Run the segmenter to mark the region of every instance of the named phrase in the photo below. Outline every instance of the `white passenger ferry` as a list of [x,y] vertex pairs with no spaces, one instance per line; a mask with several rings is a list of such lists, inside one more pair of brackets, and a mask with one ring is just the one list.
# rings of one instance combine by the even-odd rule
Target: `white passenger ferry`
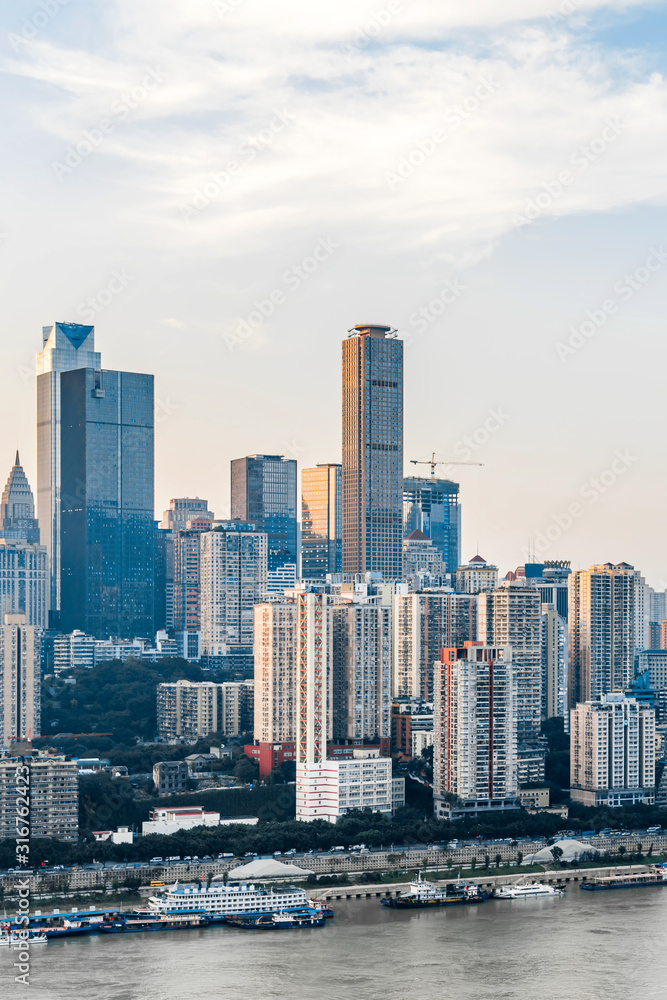
[[163,914],[170,914],[198,912],[222,919],[229,915],[275,913],[283,911],[308,908],[309,904],[305,891],[293,886],[289,886],[273,889],[258,888],[253,884],[244,883],[227,885],[213,881],[209,887],[192,884],[175,884],[149,899],[149,906],[152,912]]
[[538,883],[533,884],[515,885],[507,885],[495,891],[495,898],[504,899],[508,899],[531,898],[541,896],[559,896],[564,894],[564,890],[550,884]]

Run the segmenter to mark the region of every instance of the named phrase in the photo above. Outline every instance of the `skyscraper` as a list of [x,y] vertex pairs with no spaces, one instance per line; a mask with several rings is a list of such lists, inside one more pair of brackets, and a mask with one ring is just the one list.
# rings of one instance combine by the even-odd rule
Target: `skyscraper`
[[0,628],[0,745],[7,747],[11,740],[29,740],[40,734],[40,642],[38,630],[26,623],[25,615],[7,613],[4,617],[4,623]]
[[0,500],[0,538],[18,540],[36,544],[40,544],[40,534],[38,521],[35,517],[34,497],[27,478],[21,465],[18,450],[15,461]]
[[232,520],[216,522],[214,528],[201,534],[201,583],[200,587],[201,643],[202,655],[208,662],[222,667],[253,670],[254,606],[265,596],[267,572],[267,538],[264,532],[256,531],[250,523]]
[[268,541],[268,570],[272,571],[286,564],[297,564],[297,462],[280,455],[264,455],[256,454],[231,461],[231,518],[253,524],[256,530],[266,533]]
[[506,583],[492,592],[478,594],[478,640],[489,645],[512,647],[512,659],[517,681],[517,706],[516,713],[517,735],[519,743],[530,742],[540,735],[542,698],[541,625],[541,600],[537,590],[518,583]]
[[448,480],[432,478],[410,477],[403,480],[403,534],[408,535],[415,530],[420,530],[430,539],[439,552],[444,563],[447,572],[454,573],[461,564],[461,509],[459,505],[459,484]]
[[142,374],[81,368],[59,374],[61,426],[60,563],[60,623],[63,632],[80,629],[99,638],[146,636],[154,635],[154,421],[153,376]]
[[[50,569],[49,609],[56,620],[60,607],[60,567],[61,441],[61,373],[80,368],[90,368],[98,371],[101,367],[101,355],[94,349],[94,327],[77,324],[56,323],[50,327],[43,327],[43,351],[37,355],[37,507],[43,542],[47,547]],[[76,496],[81,492],[84,484],[78,483]]]
[[342,384],[343,448],[342,479],[343,507],[343,546],[342,569],[344,573],[380,572],[386,581],[400,579],[402,574],[403,468],[403,342],[395,338],[395,331],[389,326],[359,324],[342,344]]
[[391,733],[392,655],[392,608],[380,605],[371,599],[364,601],[345,601],[331,607],[333,668],[331,672],[332,729],[334,739],[372,740],[378,737],[389,737]]
[[[164,532],[165,556],[165,584],[166,628],[183,629],[182,619],[176,622],[174,616],[178,617],[174,607],[174,593],[176,573],[175,554],[176,533],[187,528],[190,521],[196,522],[196,528],[203,526],[210,526],[214,518],[214,513],[208,510],[207,500],[186,497],[170,499],[170,508],[164,511],[163,518],[159,525],[158,532]],[[183,606],[181,594],[181,610]]]
[[516,806],[517,779],[516,680],[511,646],[495,647],[479,642],[471,642],[460,648],[443,649],[440,662],[435,663],[434,706],[434,807],[437,818],[451,818],[451,794],[461,800],[457,808],[474,813],[486,810]]
[[433,702],[433,688],[434,663],[439,659],[441,649],[448,647],[463,647],[466,642],[475,640],[477,636],[477,597],[471,594],[435,593],[399,593],[394,596],[393,613],[394,672],[393,693],[395,697],[404,697]]
[[556,717],[564,719],[565,731],[569,728],[568,695],[569,661],[567,621],[563,618],[552,604],[543,604],[541,621],[542,633],[542,718],[547,719]]
[[301,527],[302,531],[302,563],[301,578],[323,580],[327,573],[340,573],[342,562],[342,501],[341,464],[319,464],[314,468],[302,469]]
[[570,657],[570,707],[589,701],[609,692],[621,692],[629,688],[634,676],[634,659],[637,646],[637,591],[642,581],[639,573],[627,563],[615,565],[607,563],[574,572],[570,578],[569,605]]
[[39,543],[40,534],[37,520],[34,516],[34,498],[17,453],[16,460],[3,493],[0,510],[0,614],[0,623],[6,613],[25,614],[26,625],[46,629],[48,622],[49,575],[47,549]]

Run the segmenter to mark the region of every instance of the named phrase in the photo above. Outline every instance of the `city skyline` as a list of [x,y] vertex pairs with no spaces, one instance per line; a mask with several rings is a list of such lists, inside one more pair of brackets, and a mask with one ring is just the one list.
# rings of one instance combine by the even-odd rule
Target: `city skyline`
[[[155,374],[157,394],[156,514],[175,496],[204,495],[220,517],[229,514],[227,468],[232,457],[259,452],[297,458],[301,467],[340,461],[338,359],[343,332],[360,320],[392,323],[405,341],[405,458],[446,457],[484,461],[484,468],[456,469],[464,512],[462,558],[478,549],[505,572],[522,561],[532,540],[554,535],[543,555],[584,567],[607,559],[639,566],[656,587],[667,573],[655,544],[667,493],[667,477],[652,459],[662,448],[656,419],[662,338],[664,183],[652,166],[665,144],[665,59],[652,42],[664,33],[665,13],[651,3],[579,2],[571,14],[552,18],[539,0],[509,0],[468,9],[422,3],[387,7],[389,23],[371,25],[372,13],[344,2],[325,26],[311,13],[262,24],[257,4],[195,7],[164,3],[157,18],[119,3],[89,10],[92,34],[82,33],[78,8],[65,5],[30,37],[21,17],[7,16],[7,62],[15,97],[1,112],[12,141],[5,166],[16,195],[3,216],[6,325],[4,397],[0,404],[5,465],[20,446],[28,477],[35,482],[33,363],[41,326],[55,318],[95,324],[107,366]],[[611,386],[632,387],[640,380],[647,412],[607,404]],[[109,117],[110,129],[89,153],[66,155]],[[268,89],[265,62],[250,52],[271,51]],[[279,58],[272,40],[276,29],[286,49]],[[209,447],[220,457],[214,467],[202,460]],[[228,62],[224,80],[212,47]],[[541,137],[526,153],[526,133]],[[238,153],[240,170],[226,177]],[[442,126],[445,142],[430,135]]]

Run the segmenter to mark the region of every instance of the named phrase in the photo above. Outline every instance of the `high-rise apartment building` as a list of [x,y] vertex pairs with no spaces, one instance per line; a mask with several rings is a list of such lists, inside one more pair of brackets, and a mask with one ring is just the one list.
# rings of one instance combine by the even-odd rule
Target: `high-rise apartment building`
[[541,648],[542,660],[542,719],[563,718],[566,732],[569,724],[568,697],[569,658],[567,621],[558,613],[554,605],[543,605],[541,622],[542,636]]
[[434,478],[408,477],[403,480],[403,534],[408,535],[415,530],[423,532],[433,543],[445,565],[445,572],[454,573],[461,563],[461,509],[459,505],[459,484],[448,480]]
[[541,723],[542,693],[541,620],[541,603],[539,593],[534,589],[515,582],[507,582],[493,592],[478,594],[478,619],[477,624],[479,641],[491,646],[511,646],[513,667],[516,675],[517,693],[516,716],[517,736],[519,743],[528,743],[540,735]]
[[54,672],[58,674],[66,671],[85,668],[92,669],[95,663],[96,639],[78,629],[68,634],[62,634],[55,636],[53,641],[54,653]]
[[208,502],[199,498],[171,498],[169,509],[164,511],[163,518],[159,525],[159,531],[165,533],[165,584],[166,628],[184,629],[183,620],[187,615],[184,610],[186,606],[198,605],[198,590],[196,598],[193,602],[191,593],[185,594],[181,590],[178,600],[178,610],[175,610],[176,565],[175,539],[178,532],[191,528],[209,530],[214,519],[214,513],[208,510]]
[[304,580],[324,580],[327,573],[340,573],[342,564],[342,468],[340,464],[318,464],[315,468],[302,469],[301,528],[301,575]]
[[571,707],[613,691],[623,691],[629,687],[634,677],[634,661],[638,628],[637,605],[638,590],[642,583],[640,574],[631,566],[626,563],[615,565],[607,563],[574,572],[570,578],[569,605],[570,664],[569,698]]
[[0,628],[0,739],[2,747],[8,747],[11,741],[28,741],[40,734],[40,699],[41,683],[40,660],[40,637],[37,628],[26,624],[26,617],[22,614],[5,614],[3,624]]
[[268,570],[272,571],[286,564],[298,565],[297,538],[297,461],[280,455],[264,455],[256,454],[231,461],[231,517],[252,524],[257,531],[266,533],[268,541]]
[[[517,780],[516,679],[511,646],[496,647],[472,641],[461,648],[443,649],[440,660],[435,665],[434,704],[434,807],[437,818],[449,818],[458,811],[474,813],[516,807]],[[458,800],[454,806],[451,800],[453,794]]]
[[101,638],[111,636],[126,637],[154,635],[154,396],[152,375],[81,368],[59,374],[61,447],[60,458],[60,627],[64,633],[79,629]]
[[215,683],[180,680],[173,683],[159,683],[157,689],[157,716],[159,736],[168,742],[182,737],[193,739],[205,737],[212,733],[220,733],[225,736],[237,736],[251,730],[253,713],[253,681]]
[[[37,357],[37,506],[42,542],[46,545],[49,558],[50,574],[49,609],[56,618],[60,607],[60,525],[61,485],[61,374],[74,369],[89,368],[99,372],[101,368],[101,355],[95,351],[94,327],[77,324],[55,323],[52,327],[43,327],[43,350]],[[80,500],[86,484],[82,480],[76,483],[74,498]]]
[[446,647],[463,647],[467,641],[474,641],[477,636],[477,599],[474,595],[435,591],[431,593],[398,593],[394,596],[393,615],[393,697],[416,699],[431,703],[433,699],[433,687],[434,663],[439,659],[441,650]]
[[0,838],[16,839],[17,797],[17,768],[21,765],[29,769],[30,809],[28,821],[31,838],[49,838],[65,841],[76,841],[78,837],[78,766],[76,761],[67,761],[64,756],[52,756],[46,750],[32,756],[14,757],[10,754],[0,758]]
[[342,569],[344,573],[381,572],[385,581],[402,579],[403,463],[403,345],[389,326],[359,324],[343,343],[342,395],[343,435],[342,487],[343,499],[343,542]]
[[533,586],[539,591],[542,603],[554,606],[560,616],[567,622],[568,616],[568,582],[571,570],[569,561],[552,561],[541,564],[527,563],[524,568],[525,575],[523,579],[525,585]]
[[455,576],[455,588],[457,592],[475,594],[493,591],[498,587],[498,567],[488,564],[482,556],[476,554],[469,563],[458,567]]
[[173,561],[172,565],[173,579],[173,610],[172,621],[175,632],[198,631],[201,626],[201,541],[202,533],[211,530],[213,520],[194,518],[187,522],[187,527],[175,531],[173,537]]
[[379,737],[391,737],[392,669],[392,608],[369,601],[346,601],[331,607],[333,638],[332,646],[333,668],[331,672],[332,734],[334,739],[372,740]]
[[254,634],[254,606],[265,596],[267,575],[267,535],[263,532],[254,530],[253,524],[233,520],[216,522],[213,530],[201,533],[201,654],[209,663],[252,670],[252,653]]
[[602,694],[599,699],[577,704],[571,711],[570,733],[571,747],[571,800],[593,807],[607,806],[612,807],[641,804],[653,805],[655,798],[655,759],[656,755],[655,712],[651,707],[621,693]]
[[294,599],[257,604],[254,609],[254,739],[261,744],[291,742],[296,740],[296,675],[297,653],[297,623],[296,604]]

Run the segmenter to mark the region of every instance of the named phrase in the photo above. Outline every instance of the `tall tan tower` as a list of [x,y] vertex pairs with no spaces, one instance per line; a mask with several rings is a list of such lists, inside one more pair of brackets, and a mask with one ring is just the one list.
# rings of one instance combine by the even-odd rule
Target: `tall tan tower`
[[12,740],[29,740],[40,734],[40,633],[34,626],[26,625],[25,614],[6,613],[0,629],[0,690],[2,694],[0,700],[0,746],[8,746]]
[[342,572],[347,573],[381,572],[385,580],[401,579],[402,573],[403,422],[403,343],[396,338],[396,331],[388,326],[358,324],[343,343],[342,360],[342,420],[343,424],[342,457],[343,531]]

